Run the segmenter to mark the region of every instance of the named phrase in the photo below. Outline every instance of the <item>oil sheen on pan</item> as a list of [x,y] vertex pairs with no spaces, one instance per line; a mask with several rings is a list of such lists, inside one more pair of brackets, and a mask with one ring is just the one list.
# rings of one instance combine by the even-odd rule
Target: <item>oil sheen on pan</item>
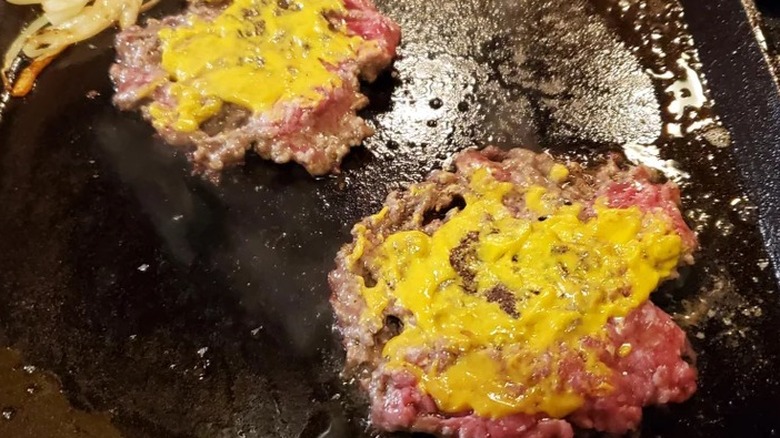
[[[574,1],[554,4],[537,0],[510,1],[412,2],[377,1],[377,8],[400,25],[405,34],[394,69],[361,90],[371,102],[360,114],[377,132],[344,158],[341,175],[315,180],[298,164],[278,165],[249,154],[247,166],[224,170],[219,187],[190,174],[192,166],[159,138],[143,117],[112,107],[113,85],[107,73],[115,58],[112,35],[102,35],[65,53],[42,73],[35,90],[26,99],[5,103],[0,124],[0,269],[0,342],[23,352],[28,362],[59,374],[67,397],[80,409],[112,413],[112,423],[125,437],[236,436],[326,437],[371,436],[364,422],[366,406],[339,378],[344,354],[331,330],[333,322],[325,279],[353,224],[379,210],[387,194],[405,183],[420,181],[452,155],[473,145],[526,146],[536,151],[550,149],[557,160],[585,163],[630,144],[631,159],[662,168],[681,185],[683,210],[700,241],[696,264],[653,295],[653,301],[684,329],[697,354],[698,390],[689,401],[666,409],[646,409],[641,435],[673,437],[765,435],[775,422],[778,346],[767,339],[779,314],[770,301],[778,293],[756,227],[756,211],[740,187],[728,134],[718,123],[718,103],[712,101],[679,6],[668,2]],[[3,2],[0,40],[7,43],[27,16]],[[183,3],[163,2],[154,13],[158,18],[182,12]]]
[[121,434],[111,423],[111,416],[105,413],[87,413],[73,407],[62,392],[61,383],[56,376],[30,365],[26,365],[18,352],[5,348],[0,348],[0,390],[0,435],[5,437],[24,438],[47,437],[76,438],[121,438]]

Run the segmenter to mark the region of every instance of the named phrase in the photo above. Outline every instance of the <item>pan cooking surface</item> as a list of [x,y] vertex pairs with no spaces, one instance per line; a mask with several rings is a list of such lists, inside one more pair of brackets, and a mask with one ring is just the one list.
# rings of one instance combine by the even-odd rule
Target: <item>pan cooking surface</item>
[[[57,373],[73,406],[113,414],[115,426],[127,437],[326,437],[371,436],[365,428],[365,409],[351,387],[339,381],[341,351],[332,332],[326,277],[339,246],[347,241],[352,223],[379,208],[386,193],[441,167],[452,153],[474,145],[523,146],[589,162],[624,148],[630,157],[659,161],[683,187],[684,205],[703,245],[697,264],[680,283],[657,292],[655,301],[678,317],[699,354],[700,390],[689,403],[646,411],[642,436],[764,436],[780,427],[777,341],[778,292],[757,225],[758,213],[741,184],[732,136],[716,118],[739,118],[738,109],[726,114],[712,100],[678,5],[659,1],[487,1],[435,2],[390,0],[377,2],[404,29],[404,42],[395,69],[365,89],[373,104],[364,113],[377,127],[377,134],[348,156],[341,175],[316,180],[294,165],[278,166],[250,156],[245,167],[226,173],[218,187],[190,175],[187,161],[153,136],[153,130],[137,114],[119,112],[110,105],[111,87],[106,71],[113,58],[109,34],[69,51],[44,72],[33,95],[5,106],[0,123],[0,342],[24,353],[27,361]],[[6,45],[28,12],[0,3],[1,39]],[[0,417],[0,437],[24,427]],[[182,5],[169,1],[157,13],[178,11]]]

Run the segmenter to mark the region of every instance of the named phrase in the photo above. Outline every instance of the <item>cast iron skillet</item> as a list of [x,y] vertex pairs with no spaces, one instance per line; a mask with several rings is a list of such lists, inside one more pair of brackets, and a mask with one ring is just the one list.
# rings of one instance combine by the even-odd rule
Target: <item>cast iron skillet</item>
[[[697,266],[682,281],[655,294],[655,301],[679,318],[699,354],[700,390],[687,404],[647,410],[640,435],[694,437],[771,436],[780,428],[780,343],[776,342],[780,304],[770,255],[780,255],[778,194],[778,94],[737,0],[685,1],[686,17],[678,5],[659,1],[614,1],[470,0],[447,2],[388,0],[378,4],[404,28],[404,43],[396,69],[365,89],[374,103],[365,113],[379,132],[346,159],[342,175],[314,180],[294,165],[277,166],[250,156],[245,167],[226,173],[218,187],[191,175],[186,160],[156,139],[151,128],[135,114],[118,112],[110,105],[111,87],[106,71],[113,58],[109,34],[69,51],[46,70],[30,97],[3,105],[0,118],[0,343],[22,351],[30,362],[58,373],[74,406],[113,413],[115,425],[128,437],[367,437],[363,402],[337,377],[342,354],[332,333],[326,276],[337,248],[348,240],[351,223],[378,208],[387,192],[440,167],[451,153],[475,145],[523,146],[594,163],[623,144],[656,145],[664,158],[676,160],[691,177],[682,181],[690,222],[699,230],[702,246]],[[674,98],[669,86],[697,70],[708,78],[706,101],[675,119],[668,109]],[[0,4],[2,46],[30,16],[28,10]],[[702,122],[706,127],[678,137],[668,135],[670,122],[686,127]],[[159,15],[179,10],[182,5],[171,0],[154,12]],[[702,120],[719,116],[729,131]]]

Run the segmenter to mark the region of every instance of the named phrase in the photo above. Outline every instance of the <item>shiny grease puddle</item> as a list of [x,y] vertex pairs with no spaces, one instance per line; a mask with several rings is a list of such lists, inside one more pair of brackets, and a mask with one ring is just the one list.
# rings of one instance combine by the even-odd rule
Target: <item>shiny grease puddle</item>
[[[30,361],[56,371],[76,408],[112,412],[116,427],[127,437],[322,437],[369,436],[360,399],[338,380],[340,351],[330,331],[331,317],[325,280],[338,247],[349,239],[349,229],[357,219],[378,209],[387,192],[443,166],[454,151],[489,144],[530,147],[588,163],[615,151],[662,168],[683,186],[684,204],[703,244],[698,262],[681,287],[668,287],[654,296],[657,302],[678,316],[700,355],[701,389],[691,402],[663,410],[648,410],[643,436],[721,436],[725,427],[749,430],[763,413],[746,402],[780,389],[769,367],[779,348],[760,336],[769,333],[778,308],[763,302],[777,294],[756,228],[756,211],[740,190],[726,132],[716,121],[678,5],[663,1],[470,1],[455,2],[379,1],[380,7],[402,25],[405,40],[394,71],[365,89],[373,104],[364,112],[377,126],[377,134],[347,158],[342,175],[315,181],[295,166],[275,166],[251,157],[245,168],[228,173],[219,187],[188,176],[187,165],[151,136],[151,129],[135,116],[110,110],[106,72],[112,53],[81,47],[54,64],[34,96],[12,108],[0,130],[2,176],[0,189],[7,211],[0,219],[0,266],[7,274],[0,281],[6,296],[0,299],[0,343],[22,349]],[[20,418],[0,419],[0,437],[12,424]],[[101,93],[95,100],[83,97],[94,88]],[[106,48],[111,41],[104,37],[95,44]]]
[[88,436],[104,438],[119,438],[121,434],[111,423],[110,414],[88,413],[73,408],[62,392],[60,383],[56,376],[30,365],[25,365],[22,357],[12,350],[0,348],[0,416],[2,436],[20,438],[50,437],[65,438],[78,438]]

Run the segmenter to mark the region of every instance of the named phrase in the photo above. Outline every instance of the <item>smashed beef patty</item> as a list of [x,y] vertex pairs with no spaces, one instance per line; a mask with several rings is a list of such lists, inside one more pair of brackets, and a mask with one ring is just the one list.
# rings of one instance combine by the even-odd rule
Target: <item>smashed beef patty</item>
[[147,22],[145,27],[134,26],[120,33],[116,39],[117,59],[110,72],[116,87],[114,102],[121,109],[139,109],[168,143],[189,148],[195,169],[216,178],[223,168],[243,161],[247,151],[252,148],[262,157],[280,163],[296,161],[314,175],[337,171],[342,158],[372,132],[372,128],[355,113],[369,102],[360,92],[358,76],[370,82],[393,61],[400,38],[400,28],[390,19],[380,14],[369,0],[235,0],[231,1],[192,1],[184,14]]
[[517,149],[506,152],[490,149],[460,153],[455,159],[455,172],[435,171],[427,181],[390,194],[382,210],[353,227],[354,241],[341,249],[329,278],[337,325],[347,352],[347,373],[356,377],[370,397],[372,423],[379,430],[425,432],[443,436],[476,437],[572,437],[574,426],[619,434],[638,427],[643,406],[685,401],[696,390],[696,374],[685,333],[648,298],[661,282],[677,276],[678,266],[692,264],[697,241],[679,212],[679,191],[673,183],[659,183],[656,174],[646,167],[622,167],[613,159],[596,170],[556,162],[548,155]]

